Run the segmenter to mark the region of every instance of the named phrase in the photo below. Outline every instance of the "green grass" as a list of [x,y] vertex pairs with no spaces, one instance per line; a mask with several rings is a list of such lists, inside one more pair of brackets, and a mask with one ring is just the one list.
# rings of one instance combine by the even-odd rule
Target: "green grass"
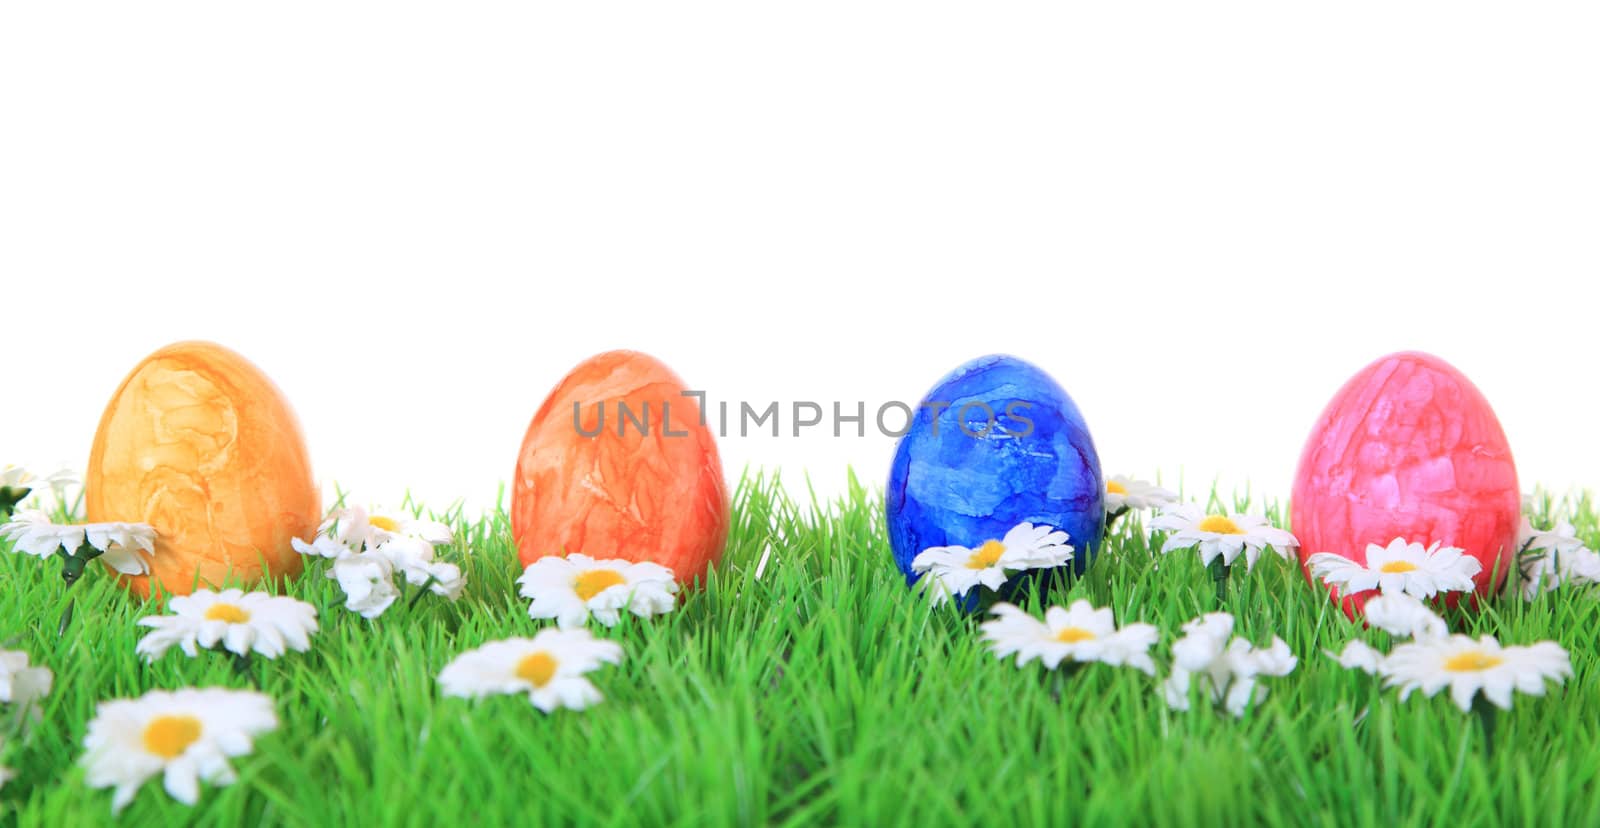
[[[455,605],[431,597],[370,622],[344,610],[337,584],[320,576],[322,562],[282,589],[319,607],[322,629],[311,652],[253,664],[262,689],[275,698],[282,725],[235,764],[241,779],[229,788],[206,788],[192,811],[149,783],[121,818],[127,824],[645,824],[649,825],[854,824],[1174,824],[1600,824],[1600,740],[1599,605],[1593,592],[1563,589],[1534,601],[1496,600],[1474,615],[1451,615],[1452,628],[1517,644],[1552,638],[1571,651],[1576,676],[1543,699],[1519,695],[1514,711],[1502,715],[1492,758],[1476,722],[1441,697],[1399,699],[1323,655],[1359,632],[1289,564],[1269,555],[1249,575],[1236,574],[1227,602],[1243,634],[1260,643],[1280,634],[1301,660],[1243,720],[1203,707],[1177,714],[1163,704],[1157,681],[1133,670],[1090,665],[1063,682],[1034,663],[1022,671],[984,651],[973,618],[928,605],[905,587],[890,558],[880,497],[854,484],[837,503],[796,504],[774,480],[752,477],[736,491],[730,546],[712,581],[667,616],[597,631],[624,644],[626,661],[592,676],[607,699],[588,711],[542,715],[520,696],[473,702],[441,696],[434,677],[453,655],[488,640],[536,632],[513,583],[518,567],[505,514],[455,524],[470,554],[468,591]],[[66,597],[56,563],[0,552],[0,642],[25,650],[57,675],[40,723],[8,743],[3,761],[21,774],[0,792],[0,820],[57,827],[107,820],[111,792],[88,789],[75,760],[96,701],[188,685],[251,686],[222,653],[191,660],[174,651],[153,666],[136,659],[137,618],[155,611],[94,570],[72,591],[78,608],[67,638],[55,634]],[[1162,558],[1134,531],[1113,538],[1087,575],[1049,596],[1053,604],[1081,597],[1164,632],[1154,652],[1164,672],[1180,624],[1215,607],[1213,585],[1192,554]],[[1599,540],[1594,509],[1585,501],[1566,509],[1591,547]],[[772,555],[759,579],[756,565],[769,545]]]

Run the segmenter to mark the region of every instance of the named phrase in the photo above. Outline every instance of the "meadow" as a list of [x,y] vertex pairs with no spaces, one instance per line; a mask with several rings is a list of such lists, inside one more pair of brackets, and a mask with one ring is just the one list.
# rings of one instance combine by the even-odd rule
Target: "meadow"
[[[538,631],[513,583],[520,571],[505,512],[470,518],[448,512],[469,579],[460,601],[406,600],[371,622],[344,609],[342,592],[313,559],[305,576],[270,587],[316,605],[322,626],[309,653],[254,660],[242,671],[221,652],[190,659],[174,651],[151,665],[136,657],[137,618],[158,612],[96,570],[67,592],[56,564],[0,549],[0,648],[24,649],[56,675],[38,723],[0,722],[14,779],[0,789],[0,821],[51,827],[110,822],[110,792],[88,788],[76,759],[96,701],[191,685],[259,688],[273,698],[282,724],[235,764],[240,779],[230,787],[205,789],[193,810],[170,799],[152,781],[118,819],[128,825],[428,825],[449,824],[744,825],[1144,824],[1193,825],[1600,825],[1600,641],[1600,592],[1568,585],[1529,602],[1514,594],[1446,615],[1454,632],[1495,634],[1506,645],[1552,639],[1570,651],[1575,676],[1543,697],[1517,696],[1514,710],[1500,714],[1492,754],[1478,721],[1441,696],[1401,701],[1366,673],[1343,669],[1324,653],[1358,636],[1387,648],[1386,635],[1354,625],[1291,563],[1267,554],[1252,572],[1235,571],[1224,606],[1252,642],[1286,639],[1300,663],[1240,719],[1201,704],[1186,713],[1167,708],[1156,676],[1093,664],[1071,672],[1003,662],[986,650],[973,617],[908,590],[888,550],[881,493],[852,479],[845,497],[820,503],[801,482],[748,473],[735,490],[732,532],[722,565],[671,614],[594,630],[624,645],[625,661],[591,675],[606,699],[590,709],[542,714],[519,695],[472,701],[442,696],[435,678],[452,656],[486,641]],[[1136,517],[1122,520],[1085,576],[1031,592],[1019,602],[1031,611],[1081,598],[1114,609],[1118,623],[1148,621],[1163,632],[1153,652],[1163,675],[1181,624],[1218,606],[1213,582],[1192,552],[1160,556]],[[1560,510],[1592,549],[1600,538],[1594,506],[1586,499],[1539,506],[1541,523]],[[1227,505],[1286,520],[1280,504],[1228,499]],[[75,610],[65,636],[56,631],[69,599]]]

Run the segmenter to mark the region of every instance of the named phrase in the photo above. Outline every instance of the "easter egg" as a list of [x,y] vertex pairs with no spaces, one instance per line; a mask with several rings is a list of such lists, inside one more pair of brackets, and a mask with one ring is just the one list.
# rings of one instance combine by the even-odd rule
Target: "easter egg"
[[[1385,545],[1396,538],[1427,545],[1437,542],[1462,549],[1481,563],[1482,571],[1473,579],[1478,595],[1496,588],[1513,563],[1520,515],[1520,494],[1512,455],[1502,428],[1485,398],[1465,376],[1438,357],[1409,351],[1384,357],[1363,368],[1338,391],[1315,423],[1300,458],[1291,500],[1291,528],[1299,540],[1302,563],[1315,553],[1332,552],[1364,563],[1368,544]],[[1372,593],[1335,597],[1352,618]]]
[[515,470],[511,507],[512,529],[523,565],[545,556],[579,553],[595,558],[657,563],[670,568],[681,583],[703,577],[721,557],[729,526],[729,503],[715,440],[703,421],[698,399],[671,370],[654,358],[634,351],[612,351],[589,358],[566,375],[544,401],[526,431]]
[[291,538],[310,536],[319,523],[320,501],[298,420],[281,392],[256,366],[235,352],[210,342],[184,342],[159,349],[137,365],[113,394],[100,421],[86,470],[84,495],[88,521],[147,522],[158,536],[148,575],[123,576],[131,590],[148,596],[153,578],[166,593],[187,594],[197,587],[222,587],[230,578],[253,582],[262,576],[298,574],[302,559],[291,547]]
[[1065,530],[1074,549],[1073,569],[1081,574],[1101,543],[1105,527],[1104,486],[1099,459],[1084,418],[1068,394],[1044,371],[1014,356],[992,355],[969,361],[945,377],[921,400],[895,450],[886,493],[887,522],[895,562],[911,584],[919,577],[910,567],[915,556],[930,547],[951,546],[978,548],[1024,522]]

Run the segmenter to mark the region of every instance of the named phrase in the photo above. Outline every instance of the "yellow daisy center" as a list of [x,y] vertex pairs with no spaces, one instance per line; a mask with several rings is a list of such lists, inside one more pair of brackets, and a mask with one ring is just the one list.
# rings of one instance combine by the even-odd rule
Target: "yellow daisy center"
[[399,529],[399,522],[389,517],[375,515],[368,518],[368,524],[374,528],[390,532],[397,532]]
[[1417,570],[1418,566],[1412,562],[1401,560],[1386,562],[1380,567],[1380,571],[1384,573],[1402,573]]
[[1079,627],[1074,626],[1064,628],[1056,634],[1056,640],[1062,643],[1070,644],[1093,640],[1097,637],[1094,633],[1086,629]]
[[965,564],[968,569],[985,569],[994,566],[1000,559],[1006,550],[1004,544],[997,540],[989,540],[974,551]]
[[150,753],[168,760],[178,757],[192,744],[200,738],[202,731],[202,724],[196,717],[185,715],[162,715],[151,720],[144,730],[143,743],[146,750]]
[[232,624],[244,623],[248,622],[251,616],[249,612],[236,605],[227,603],[215,603],[208,608],[204,616],[205,620],[220,621]]
[[1198,530],[1217,534],[1236,535],[1246,534],[1245,530],[1241,529],[1233,520],[1224,515],[1208,515],[1198,525]]
[[1481,651],[1474,650],[1461,653],[1451,657],[1444,662],[1444,669],[1451,672],[1477,672],[1486,670],[1504,663],[1504,658]]
[[575,592],[583,601],[587,602],[606,589],[626,582],[624,578],[618,571],[608,568],[598,568],[585,571],[579,575],[574,585]]
[[557,667],[556,659],[544,651],[539,651],[531,654],[520,660],[515,670],[516,676],[529,682],[536,687],[543,687],[552,679]]
[[1127,490],[1121,483],[1114,481],[1107,481],[1106,488],[1107,493],[1125,495],[1127,494]]

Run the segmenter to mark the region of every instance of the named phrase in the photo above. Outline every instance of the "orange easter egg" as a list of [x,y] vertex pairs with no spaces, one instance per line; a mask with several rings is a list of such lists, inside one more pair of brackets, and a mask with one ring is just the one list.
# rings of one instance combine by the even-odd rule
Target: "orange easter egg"
[[548,555],[580,553],[593,557],[655,562],[671,569],[682,583],[704,575],[721,557],[729,526],[729,504],[714,436],[701,420],[701,408],[680,379],[660,361],[639,352],[615,351],[597,355],[577,366],[557,385],[534,415],[523,441],[514,477],[511,510],[513,532],[523,565]]
[[184,342],[165,347],[140,362],[115,391],[100,421],[85,475],[85,498],[88,520],[150,523],[158,535],[149,575],[123,577],[132,591],[148,596],[153,578],[168,593],[187,594],[197,587],[221,587],[229,577],[252,581],[266,575],[298,574],[302,561],[290,544],[291,537],[309,537],[319,523],[320,502],[299,423],[282,393],[256,366],[235,352],[208,342]]

